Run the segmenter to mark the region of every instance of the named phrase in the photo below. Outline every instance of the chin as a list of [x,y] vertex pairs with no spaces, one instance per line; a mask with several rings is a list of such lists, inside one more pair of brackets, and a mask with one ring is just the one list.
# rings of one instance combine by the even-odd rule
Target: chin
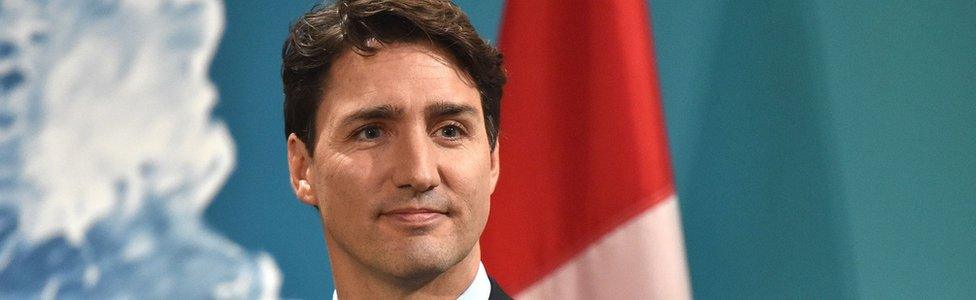
[[410,245],[398,253],[389,253],[396,256],[390,258],[396,262],[393,265],[392,275],[402,279],[431,279],[436,276],[445,272],[463,260],[470,251],[459,251],[456,245],[446,246],[437,246],[428,244]]

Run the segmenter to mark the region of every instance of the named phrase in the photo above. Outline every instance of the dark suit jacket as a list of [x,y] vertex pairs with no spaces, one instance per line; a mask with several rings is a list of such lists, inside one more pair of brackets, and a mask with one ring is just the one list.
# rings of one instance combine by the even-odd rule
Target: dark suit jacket
[[506,294],[494,279],[489,276],[489,281],[491,285],[491,289],[488,300],[511,300],[512,298]]

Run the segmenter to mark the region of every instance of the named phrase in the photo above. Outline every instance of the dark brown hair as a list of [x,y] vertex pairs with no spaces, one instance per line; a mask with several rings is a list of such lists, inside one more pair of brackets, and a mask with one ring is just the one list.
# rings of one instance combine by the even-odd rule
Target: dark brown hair
[[446,0],[338,0],[332,5],[315,7],[294,23],[282,49],[282,76],[285,99],[284,104],[285,136],[294,133],[306,144],[308,152],[312,153],[315,141],[314,127],[317,109],[321,103],[324,81],[335,58],[345,51],[355,51],[362,55],[374,55],[379,49],[369,41],[376,40],[383,44],[403,42],[430,42],[452,54],[459,66],[471,76],[479,91],[490,148],[494,150],[497,140],[500,122],[500,102],[506,77],[502,68],[502,56],[498,50],[480,38],[464,13],[454,4]]

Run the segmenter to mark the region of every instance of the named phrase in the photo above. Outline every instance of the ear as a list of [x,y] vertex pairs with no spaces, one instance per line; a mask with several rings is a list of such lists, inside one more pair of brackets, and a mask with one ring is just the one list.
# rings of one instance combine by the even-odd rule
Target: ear
[[499,157],[500,145],[500,141],[496,140],[495,146],[490,155],[491,164],[490,169],[490,189],[493,193],[499,177],[500,171],[500,162]]
[[289,168],[291,185],[298,199],[305,204],[314,206],[318,205],[309,176],[310,172],[310,165],[312,161],[304,142],[299,139],[294,133],[289,135],[287,143],[287,157]]

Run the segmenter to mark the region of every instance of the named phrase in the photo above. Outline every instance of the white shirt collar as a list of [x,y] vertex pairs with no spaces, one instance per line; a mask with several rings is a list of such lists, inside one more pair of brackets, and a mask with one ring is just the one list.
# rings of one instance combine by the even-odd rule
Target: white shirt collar
[[488,300],[491,290],[491,285],[485,269],[482,263],[479,261],[479,268],[473,282],[469,286],[458,298],[458,300]]
[[[488,300],[491,290],[491,285],[484,267],[483,263],[479,262],[479,268],[475,277],[471,284],[468,287],[457,299],[460,300]],[[337,291],[334,290],[332,298],[334,300],[338,300]]]

